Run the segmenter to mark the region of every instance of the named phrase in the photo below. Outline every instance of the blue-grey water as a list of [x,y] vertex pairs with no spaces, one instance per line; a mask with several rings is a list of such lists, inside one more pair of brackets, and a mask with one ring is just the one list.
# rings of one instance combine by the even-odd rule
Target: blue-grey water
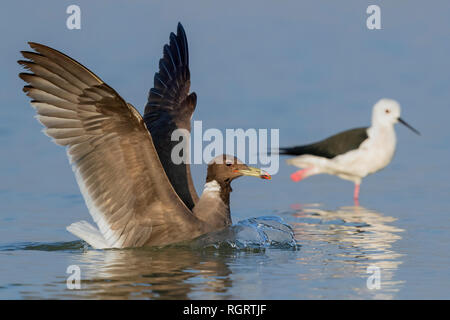
[[[18,1],[1,4],[0,23],[2,38],[0,45],[0,299],[112,299],[387,299],[450,299],[450,129],[450,40],[449,1],[400,1],[380,3],[382,30],[367,30],[366,23],[368,2],[360,1],[192,1],[77,1],[82,11],[82,30],[67,30],[65,10],[73,1]],[[290,182],[289,175],[296,169],[287,166],[282,157],[279,172],[269,181],[242,177],[234,183],[231,199],[234,228],[187,245],[156,249],[94,250],[67,232],[64,227],[76,221],[90,218],[63,149],[55,145],[44,135],[26,96],[20,91],[24,83],[16,76],[22,70],[16,63],[27,41],[41,42],[63,51],[86,65],[142,112],[163,47],[179,20],[183,23],[189,39],[192,87],[199,97],[193,120],[203,120],[203,128],[280,128],[280,144],[287,146],[315,141],[344,129],[370,124],[371,106],[382,97],[394,98],[402,104],[402,117],[422,132],[420,137],[397,124],[398,146],[394,160],[386,169],[362,181],[360,207],[353,204],[351,183],[331,176],[315,176],[299,183]],[[289,232],[280,234],[268,232],[253,218],[270,216],[271,221],[282,221],[292,228],[294,244]],[[72,265],[80,266],[82,289],[68,290],[66,269]],[[203,163],[192,168],[197,191],[202,189],[206,167]],[[372,266],[380,269],[380,287],[370,289],[367,284]]]

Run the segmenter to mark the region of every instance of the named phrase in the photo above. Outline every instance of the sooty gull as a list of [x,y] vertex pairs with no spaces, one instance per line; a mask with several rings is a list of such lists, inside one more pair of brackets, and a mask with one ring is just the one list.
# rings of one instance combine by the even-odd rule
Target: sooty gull
[[195,92],[189,94],[190,85],[189,55],[187,38],[183,27],[179,22],[176,34],[170,33],[170,42],[163,47],[163,56],[159,62],[159,70],[154,77],[154,86],[150,90],[143,118],[151,134],[162,165],[175,191],[188,208],[192,209],[198,200],[198,196],[193,183],[189,163],[183,162],[179,164],[172,162],[171,155],[173,147],[180,142],[171,140],[172,132],[177,129],[191,130],[191,118],[196,106],[197,97]]
[[388,165],[392,159],[396,146],[396,136],[394,128],[395,123],[400,122],[419,135],[420,133],[400,118],[400,104],[392,99],[382,99],[374,105],[372,115],[372,125],[368,128],[357,128],[339,133],[319,142],[307,145],[285,148],[280,148],[280,154],[298,156],[287,160],[287,163],[303,169],[292,174],[291,179],[296,182],[313,175],[324,173],[338,176],[343,179],[352,181],[355,185],[354,198],[358,202],[360,185],[363,178],[382,169]]
[[61,52],[41,44],[29,42],[30,47],[37,52],[21,51],[26,60],[17,61],[33,73],[19,73],[20,78],[29,83],[22,89],[32,99],[31,104],[37,111],[37,118],[45,127],[44,131],[57,145],[67,146],[67,153],[81,191],[90,213],[99,229],[84,221],[72,224],[67,229],[96,248],[116,248],[164,245],[192,239],[200,235],[226,227],[231,223],[229,203],[230,184],[233,179],[245,175],[270,179],[269,175],[259,169],[249,167],[233,157],[221,156],[209,164],[205,190],[194,209],[190,210],[179,197],[168,179],[154,146],[152,137],[138,111],[114,90],[88,69]]

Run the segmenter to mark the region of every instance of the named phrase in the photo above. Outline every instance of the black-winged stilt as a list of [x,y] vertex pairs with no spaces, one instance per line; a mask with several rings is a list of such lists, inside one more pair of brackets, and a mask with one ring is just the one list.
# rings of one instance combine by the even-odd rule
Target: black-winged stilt
[[280,154],[289,155],[296,155],[297,157],[287,160],[287,163],[303,169],[292,174],[291,179],[296,182],[313,175],[324,173],[338,176],[343,179],[352,181],[355,185],[354,194],[354,200],[358,203],[360,184],[363,178],[382,169],[388,165],[392,159],[396,148],[396,136],[394,128],[395,123],[399,122],[406,126],[420,136],[420,133],[400,118],[400,106],[397,101],[389,99],[382,99],[373,106],[371,127],[356,128],[339,133],[319,142],[307,145],[285,148],[280,148]]

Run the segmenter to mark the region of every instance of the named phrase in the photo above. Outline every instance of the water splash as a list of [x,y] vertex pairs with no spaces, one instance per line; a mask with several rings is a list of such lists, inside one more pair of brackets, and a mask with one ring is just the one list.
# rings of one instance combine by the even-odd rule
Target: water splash
[[295,239],[293,230],[290,225],[286,224],[280,217],[274,216],[262,216],[264,217],[252,218],[243,220],[232,226],[223,230],[204,235],[193,241],[192,245],[197,248],[214,248],[218,249],[225,248],[230,248],[242,250],[251,249],[249,250],[270,248],[289,249],[298,249],[299,247]]

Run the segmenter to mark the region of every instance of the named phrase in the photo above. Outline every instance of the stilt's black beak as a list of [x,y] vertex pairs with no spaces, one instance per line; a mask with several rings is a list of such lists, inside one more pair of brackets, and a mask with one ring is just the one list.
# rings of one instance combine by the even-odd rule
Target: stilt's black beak
[[409,124],[399,117],[398,120],[399,122],[407,127],[411,130],[418,135],[421,135],[420,132],[411,126]]

